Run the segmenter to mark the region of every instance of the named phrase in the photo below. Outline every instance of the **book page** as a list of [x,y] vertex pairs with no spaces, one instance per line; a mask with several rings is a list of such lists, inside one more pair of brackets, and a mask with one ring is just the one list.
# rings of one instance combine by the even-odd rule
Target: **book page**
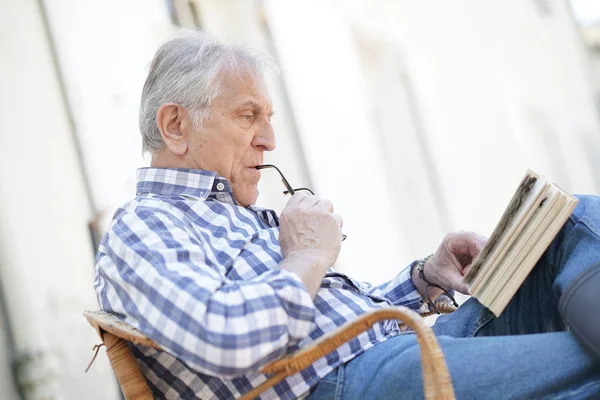
[[523,224],[533,212],[535,203],[546,188],[546,178],[538,175],[531,171],[528,171],[519,186],[484,248],[479,255],[474,261],[469,273],[464,278],[471,290],[477,290],[477,288],[485,278],[494,262],[506,251],[505,247],[513,241],[516,233],[521,229]]
[[530,251],[536,244],[540,237],[555,218],[564,204],[561,197],[560,191],[553,187],[549,189],[543,200],[537,208],[515,242],[487,279],[477,297],[482,304],[490,304],[506,284],[510,276],[512,276]]

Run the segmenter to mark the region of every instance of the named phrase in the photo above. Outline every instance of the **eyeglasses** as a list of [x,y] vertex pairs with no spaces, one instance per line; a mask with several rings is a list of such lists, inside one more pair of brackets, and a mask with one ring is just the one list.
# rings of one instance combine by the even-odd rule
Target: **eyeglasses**
[[[286,189],[283,193],[285,195],[289,194],[293,196],[296,192],[301,191],[307,191],[313,195],[315,194],[311,189],[307,188],[298,188],[294,189],[277,166],[270,164],[265,164],[254,167],[258,170],[266,169],[271,168],[275,169],[279,174],[284,185]],[[348,236],[342,233],[341,241],[344,241]]]

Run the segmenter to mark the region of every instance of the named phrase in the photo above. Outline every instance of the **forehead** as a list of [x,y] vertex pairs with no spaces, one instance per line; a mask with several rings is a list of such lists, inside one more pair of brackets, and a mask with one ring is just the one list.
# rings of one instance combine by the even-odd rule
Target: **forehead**
[[235,107],[248,103],[254,103],[262,107],[270,109],[272,108],[271,100],[268,91],[264,77],[260,74],[255,72],[248,68],[240,68],[234,71],[228,71],[223,73],[220,79],[222,91],[219,97],[221,100]]

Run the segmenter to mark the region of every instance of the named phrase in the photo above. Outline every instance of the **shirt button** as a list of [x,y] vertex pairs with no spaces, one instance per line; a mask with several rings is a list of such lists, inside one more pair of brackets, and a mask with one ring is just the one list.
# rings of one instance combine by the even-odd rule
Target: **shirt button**
[[224,190],[225,186],[222,182],[219,182],[216,186],[217,190],[222,191]]

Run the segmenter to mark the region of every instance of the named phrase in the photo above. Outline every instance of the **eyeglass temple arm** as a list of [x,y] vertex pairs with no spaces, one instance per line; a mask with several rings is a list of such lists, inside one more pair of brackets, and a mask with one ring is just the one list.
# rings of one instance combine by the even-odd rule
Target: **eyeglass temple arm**
[[291,186],[285,177],[279,169],[279,168],[274,165],[270,164],[263,164],[265,165],[261,165],[254,167],[258,170],[259,170],[267,168],[274,168],[280,175],[283,183],[287,190],[291,195],[295,195],[295,191]]
[[[297,188],[293,190],[297,192],[300,191],[307,191],[311,193],[313,195],[315,195],[313,191],[311,189],[302,187],[303,188]],[[289,194],[289,191],[287,190],[283,192],[285,195]]]

